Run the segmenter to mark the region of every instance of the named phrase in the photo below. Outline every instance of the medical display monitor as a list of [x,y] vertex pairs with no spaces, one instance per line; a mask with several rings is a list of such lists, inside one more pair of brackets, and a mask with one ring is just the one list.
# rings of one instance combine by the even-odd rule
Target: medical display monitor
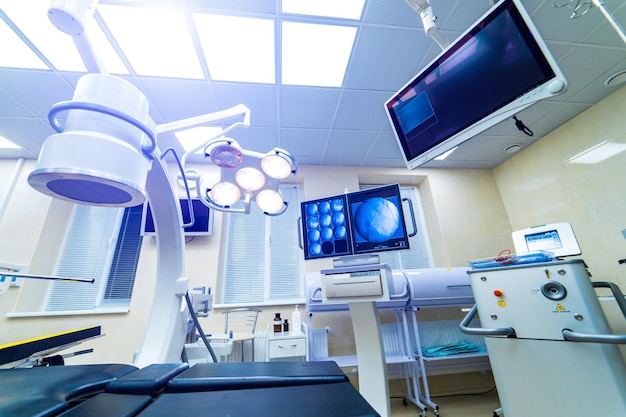
[[350,232],[348,221],[346,195],[335,196],[301,203],[301,216],[303,235],[303,243],[305,255],[305,259],[310,259],[348,255],[352,255],[352,248]]
[[392,250],[409,249],[409,241],[404,219],[399,186],[396,184],[347,194],[347,200],[350,216],[350,223],[353,240],[353,250],[355,255]]
[[409,245],[399,187],[395,184],[352,193],[322,198],[301,203],[301,216],[304,256],[306,260],[329,257],[339,258],[343,256],[358,255],[391,250],[409,249]]
[[566,222],[535,226],[513,232],[512,236],[516,253],[521,254],[536,251],[546,251],[551,252],[557,258],[580,255],[581,250],[574,233],[571,224]]
[[[184,232],[185,236],[205,236],[212,235],[213,224],[212,211],[198,199],[191,199],[192,203],[194,218],[194,223],[190,226],[184,228]],[[153,216],[148,201],[144,205],[144,209],[142,223],[142,235],[156,235]],[[190,212],[187,198],[182,198],[178,200],[181,208],[183,224],[190,223]]]
[[[536,102],[562,93],[568,84],[520,1],[501,0],[445,50],[388,100],[385,104],[385,109],[409,170],[422,165]],[[512,121],[512,129],[516,129]]]

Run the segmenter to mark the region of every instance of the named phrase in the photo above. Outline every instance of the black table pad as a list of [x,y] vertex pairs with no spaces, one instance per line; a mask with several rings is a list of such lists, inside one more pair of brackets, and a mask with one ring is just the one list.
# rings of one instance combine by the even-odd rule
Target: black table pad
[[231,363],[203,363],[197,364],[170,380],[166,388],[166,392],[214,391],[219,390],[278,387],[285,386],[334,383],[348,381],[347,377],[334,361],[320,361],[318,362],[253,362]]
[[101,365],[84,365],[5,369],[0,370],[0,416],[23,417],[44,417],[56,415],[68,408],[70,402],[103,391],[106,385],[115,379],[137,370],[136,366],[119,364],[105,364]]
[[345,417],[375,417],[380,416],[376,412],[355,389],[349,381],[329,384],[304,385],[236,390],[175,393],[167,393],[162,395],[153,403],[141,412],[137,417],[182,417],[195,416],[218,417]]

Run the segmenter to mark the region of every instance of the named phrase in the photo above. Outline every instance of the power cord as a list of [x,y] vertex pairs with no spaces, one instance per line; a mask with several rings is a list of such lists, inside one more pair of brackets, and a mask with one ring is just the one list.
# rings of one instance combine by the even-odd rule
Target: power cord
[[515,116],[511,117],[515,120],[515,124],[516,128],[526,134],[528,136],[533,136],[534,134],[531,129],[527,127],[524,123]]

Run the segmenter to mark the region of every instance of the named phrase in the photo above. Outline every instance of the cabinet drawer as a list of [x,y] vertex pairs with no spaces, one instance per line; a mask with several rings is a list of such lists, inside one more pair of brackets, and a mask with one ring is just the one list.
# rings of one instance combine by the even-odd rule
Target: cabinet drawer
[[301,337],[299,338],[292,338],[286,339],[270,340],[268,344],[268,356],[270,359],[275,358],[279,358],[299,356],[306,356],[306,338]]

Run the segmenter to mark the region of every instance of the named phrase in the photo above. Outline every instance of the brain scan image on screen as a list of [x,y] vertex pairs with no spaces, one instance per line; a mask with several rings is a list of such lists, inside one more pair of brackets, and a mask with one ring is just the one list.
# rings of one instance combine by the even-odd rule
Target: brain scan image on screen
[[348,240],[348,232],[346,211],[346,205],[343,197],[331,197],[327,199],[313,201],[304,203],[304,208],[303,212],[306,216],[303,223],[305,228],[307,258],[313,258],[349,254],[351,249]]
[[363,239],[370,242],[377,243],[384,242],[393,238],[400,226],[401,222],[400,214],[398,208],[393,203],[386,199],[381,197],[370,198],[359,204],[354,213],[354,217],[355,229],[358,235]]

